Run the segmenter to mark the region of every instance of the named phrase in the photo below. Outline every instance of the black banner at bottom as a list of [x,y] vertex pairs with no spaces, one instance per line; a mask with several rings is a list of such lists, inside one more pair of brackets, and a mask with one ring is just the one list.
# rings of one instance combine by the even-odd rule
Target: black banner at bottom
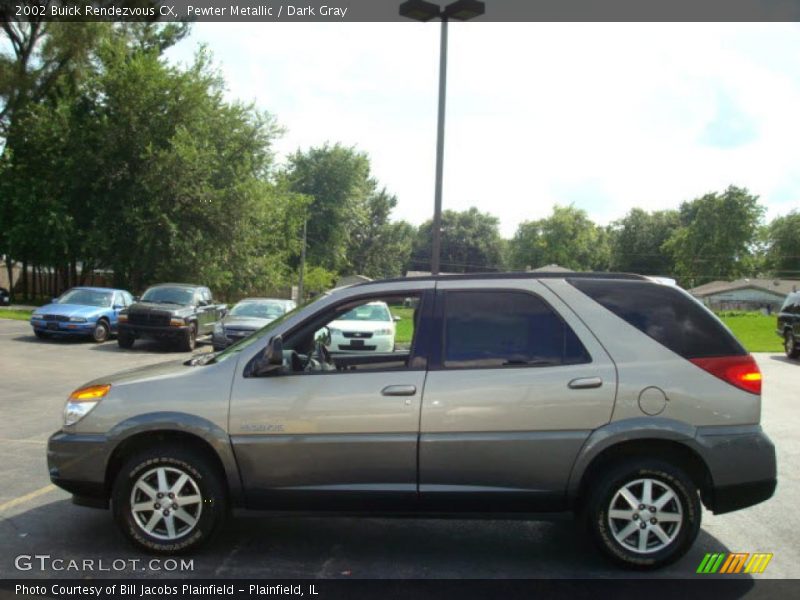
[[0,599],[13,598],[19,600],[55,599],[62,600],[187,600],[191,599],[230,600],[282,599],[289,600],[373,599],[388,600],[402,599],[485,598],[508,600],[537,600],[545,598],[569,598],[573,600],[595,600],[599,598],[636,599],[668,598],[714,600],[733,598],[779,598],[800,597],[800,580],[758,580],[734,577],[727,579],[659,579],[645,578],[623,579],[483,580],[261,580],[69,580],[0,580]]

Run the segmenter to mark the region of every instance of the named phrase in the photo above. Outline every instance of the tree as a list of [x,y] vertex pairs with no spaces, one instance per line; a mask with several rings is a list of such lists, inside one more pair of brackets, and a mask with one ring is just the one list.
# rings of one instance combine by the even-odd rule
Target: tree
[[672,256],[661,248],[680,225],[679,213],[675,211],[657,211],[649,213],[639,208],[634,208],[622,219],[612,223],[610,231],[611,237],[611,270],[652,275],[667,275],[673,273]]
[[684,287],[691,287],[717,279],[730,279],[755,272],[755,258],[753,252],[764,210],[758,201],[758,197],[749,193],[748,189],[731,186],[721,193],[710,193],[689,202],[682,203],[679,210],[680,226],[661,247],[672,256],[675,273]]
[[314,147],[305,152],[298,151],[289,157],[285,177],[291,191],[310,197],[310,202],[307,208],[308,261],[334,272],[345,271],[349,267],[348,254],[352,239],[358,228],[368,220],[367,200],[376,188],[376,182],[370,178],[370,165],[367,155],[339,144],[331,146],[327,144],[320,147]]
[[767,246],[765,259],[766,267],[777,277],[796,279],[800,278],[800,212],[793,211],[784,216],[775,218],[766,229]]
[[514,237],[509,243],[509,256],[512,268],[520,270],[530,267],[536,268],[549,264],[555,264],[575,270],[597,270],[607,268],[609,258],[608,235],[588,218],[586,212],[571,205],[564,207],[555,205],[551,216],[535,221],[527,221],[520,224]]
[[397,203],[397,198],[383,189],[371,194],[365,204],[366,212],[364,220],[352,234],[348,252],[348,257],[350,265],[349,272],[375,278],[384,278],[402,276],[411,254],[416,230],[412,225],[403,221],[393,223],[388,220]]
[[[446,210],[442,212],[441,263],[442,270],[446,272],[478,272],[503,270],[503,244],[499,231],[499,219],[488,213],[481,213],[475,206],[461,212]],[[430,270],[432,247],[432,220],[422,223],[417,233],[410,265],[413,269]]]

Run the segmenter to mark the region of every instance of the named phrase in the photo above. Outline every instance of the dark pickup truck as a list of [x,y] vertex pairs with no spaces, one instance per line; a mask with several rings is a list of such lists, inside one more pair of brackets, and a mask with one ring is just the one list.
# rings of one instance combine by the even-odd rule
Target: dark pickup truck
[[800,358],[800,291],[796,291],[789,294],[780,310],[777,320],[777,328],[776,333],[783,338],[785,352],[787,357],[793,359]]
[[227,313],[227,305],[216,303],[207,287],[197,285],[168,283],[156,285],[147,289],[140,299],[119,314],[118,345],[123,348],[131,348],[137,338],[148,338],[177,343],[182,350],[189,351],[194,350],[198,335],[211,334],[216,323]]

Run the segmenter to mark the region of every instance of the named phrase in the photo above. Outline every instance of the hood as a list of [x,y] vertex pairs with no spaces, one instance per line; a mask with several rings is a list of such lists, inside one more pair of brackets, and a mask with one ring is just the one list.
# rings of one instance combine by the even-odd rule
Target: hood
[[87,385],[105,384],[118,385],[128,383],[169,377],[190,371],[193,367],[185,365],[185,358],[173,361],[163,362],[118,372],[109,376],[96,379],[86,384]]
[[110,309],[110,307],[101,307],[84,305],[52,303],[35,309],[32,313],[39,314],[64,315],[70,317],[81,317],[86,318],[104,313]]
[[394,321],[374,321],[352,320],[334,320],[328,324],[328,329],[337,329],[345,331],[374,332],[381,329],[389,329],[394,330],[395,326]]
[[128,313],[135,312],[139,313],[156,311],[174,313],[189,313],[193,310],[191,306],[165,303],[144,303],[138,302],[129,306],[126,310]]
[[224,327],[228,327],[238,329],[255,331],[265,326],[275,320],[262,318],[227,315],[222,321]]

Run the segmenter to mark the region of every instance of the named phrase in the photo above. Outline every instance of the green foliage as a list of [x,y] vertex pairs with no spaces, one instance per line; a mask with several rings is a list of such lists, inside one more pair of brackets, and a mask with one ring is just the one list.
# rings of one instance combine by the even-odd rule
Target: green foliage
[[661,247],[672,257],[675,273],[684,287],[692,287],[716,279],[733,279],[754,271],[755,261],[753,250],[758,236],[759,226],[765,210],[758,202],[758,197],[750,194],[747,189],[731,186],[722,193],[709,193],[690,202],[684,202],[680,208],[680,226]]
[[0,308],[0,318],[5,319],[10,319],[14,320],[27,321],[31,318],[32,310],[20,309],[16,309]]
[[612,223],[610,230],[611,240],[611,256],[610,269],[614,271],[627,272],[651,275],[668,275],[673,272],[671,256],[662,251],[662,246],[677,229],[680,225],[679,215],[677,211],[657,211],[649,213],[639,208],[634,208],[622,219]]
[[[477,272],[503,270],[503,243],[500,236],[498,219],[491,214],[480,212],[477,208],[473,207],[465,211],[460,212],[449,210],[443,211],[441,222],[442,227],[441,244],[441,270],[445,272]],[[426,271],[430,269],[432,248],[432,221],[428,220],[420,226],[414,242],[411,265],[414,269]]]
[[765,267],[777,277],[800,279],[800,212],[793,211],[782,217],[778,217],[771,222],[766,231],[767,245],[765,256]]
[[336,273],[319,266],[307,266],[304,278],[304,296],[308,297],[312,297],[325,291],[331,289],[334,285],[337,277]]
[[594,224],[588,217],[585,211],[571,206],[554,206],[552,216],[535,221],[526,221],[520,224],[514,237],[510,242],[509,249],[510,267],[516,270],[523,270],[529,267],[536,268],[549,264],[555,264],[575,270],[602,270],[608,267],[610,250],[609,245],[610,241],[608,233]]
[[783,348],[781,338],[775,333],[776,325],[776,317],[765,315],[757,312],[725,311],[718,314],[723,322],[727,325],[742,344],[750,352],[781,352]]

